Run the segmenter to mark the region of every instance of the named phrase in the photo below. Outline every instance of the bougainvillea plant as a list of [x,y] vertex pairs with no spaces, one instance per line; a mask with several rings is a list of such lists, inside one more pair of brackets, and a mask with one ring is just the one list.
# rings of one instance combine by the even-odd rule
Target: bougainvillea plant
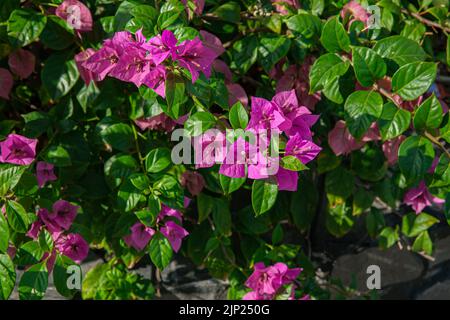
[[[425,256],[434,254],[429,229],[433,224],[450,222],[450,124],[447,104],[450,66],[449,0],[417,1],[389,0],[372,1],[318,0],[0,0],[0,299],[9,299],[17,280],[20,299],[42,299],[50,277],[61,296],[88,299],[148,299],[160,294],[161,273],[177,253],[206,268],[213,277],[229,280],[229,299],[330,299],[333,283],[317,278],[311,258],[311,235],[321,229],[337,238],[345,236],[358,224],[365,224],[366,232],[383,250],[396,244]],[[104,260],[84,275],[81,286],[70,285],[73,269],[93,254]],[[151,264],[153,273],[151,281],[135,273],[135,267]],[[333,291],[351,297],[353,291],[339,286]],[[385,214],[395,212],[399,219],[386,219]]]

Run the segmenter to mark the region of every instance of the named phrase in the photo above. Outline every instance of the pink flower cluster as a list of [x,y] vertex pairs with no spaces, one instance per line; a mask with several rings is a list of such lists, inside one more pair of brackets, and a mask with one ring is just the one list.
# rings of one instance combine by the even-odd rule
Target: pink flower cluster
[[[170,208],[163,204],[161,210],[157,218],[157,224],[162,225],[159,229],[161,233],[168,239],[174,251],[178,252],[181,246],[183,238],[185,238],[189,233],[180,225],[183,220],[181,212],[177,210]],[[142,251],[148,244],[154,235],[156,231],[152,228],[146,226],[140,222],[137,222],[130,228],[131,234],[124,237],[124,241],[128,246],[132,247],[138,251]]]
[[[298,173],[281,167],[275,172],[269,169],[281,159],[270,157],[267,153],[269,143],[268,136],[262,137],[263,144],[252,144],[240,137],[227,149],[226,140],[223,133],[207,132],[194,139],[195,155],[197,168],[211,167],[216,163],[221,163],[219,173],[232,178],[241,178],[247,176],[251,179],[266,179],[274,175],[280,190],[297,191]],[[288,138],[285,150],[285,156],[294,156],[305,165],[317,156],[321,148],[312,141],[311,128],[320,117],[312,114],[306,107],[299,105],[295,90],[277,93],[271,101],[257,97],[252,97],[250,119],[246,130],[261,138],[261,132],[267,133],[273,131],[284,133]]]
[[83,238],[81,235],[72,233],[66,234],[64,233],[69,230],[77,214],[79,207],[72,204],[64,200],[58,200],[53,204],[51,212],[44,208],[40,208],[37,213],[37,220],[32,225],[30,229],[26,235],[31,238],[36,240],[39,236],[40,232],[45,229],[50,233],[55,243],[55,248],[50,255],[55,257],[56,251],[68,257],[77,263],[81,263],[87,256],[89,251],[89,245]]
[[262,262],[254,264],[254,271],[246,281],[245,285],[252,290],[243,297],[244,300],[273,300],[280,294],[284,293],[286,289],[286,286],[292,285],[290,295],[290,299],[294,299],[295,289],[295,284],[294,282],[301,272],[302,268],[297,268],[289,269],[287,265],[284,263],[279,262],[271,266],[266,267]]
[[192,40],[185,40],[179,44],[175,36],[171,31],[165,30],[162,34],[147,40],[142,33],[140,29],[134,36],[128,31],[117,32],[112,39],[106,40],[98,51],[91,50],[82,52],[75,57],[81,76],[86,83],[103,80],[108,75],[120,80],[133,83],[137,86],[145,85],[152,89],[161,96],[165,98],[165,80],[169,69],[168,58],[189,71],[192,77],[192,83],[196,81],[201,73],[208,77],[210,76],[212,63],[218,56],[216,52],[203,44],[198,37]]

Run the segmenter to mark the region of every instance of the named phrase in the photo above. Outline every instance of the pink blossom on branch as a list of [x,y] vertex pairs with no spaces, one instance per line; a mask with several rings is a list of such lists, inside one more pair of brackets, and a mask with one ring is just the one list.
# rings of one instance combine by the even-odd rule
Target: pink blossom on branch
[[343,19],[347,16],[351,16],[352,18],[349,23],[350,24],[355,21],[360,21],[364,23],[366,27],[367,26],[370,16],[361,4],[354,0],[352,0],[344,6],[340,13],[340,14]]
[[407,191],[404,197],[404,203],[411,206],[417,214],[421,213],[425,207],[430,206],[434,204],[440,205],[446,202],[444,200],[436,197],[432,195],[428,190],[424,181],[421,181],[418,186]]
[[89,48],[86,50],[81,52],[74,56],[74,58],[75,62],[80,74],[80,76],[87,86],[88,85],[89,85],[91,81],[97,82],[102,80],[99,75],[91,71],[84,66],[84,62],[86,62],[96,51],[93,49]]
[[41,161],[38,161],[36,167],[36,173],[38,184],[38,185],[41,189],[45,184],[45,183],[49,181],[54,181],[58,179],[54,173],[54,165],[52,164]]
[[205,183],[205,181],[202,175],[194,171],[191,171],[187,170],[182,174],[181,179],[181,184],[184,188],[185,186],[189,192],[192,196],[196,196],[201,193],[204,187]]
[[124,238],[125,243],[129,246],[132,247],[138,251],[142,251],[147,245],[155,233],[155,231],[151,228],[146,226],[140,222],[136,222],[130,229],[132,233]]
[[287,265],[283,263],[276,263],[275,265],[266,267],[262,262],[254,264],[254,272],[250,276],[245,283],[246,286],[252,290],[243,297],[244,300],[272,300],[283,291],[283,286],[288,285],[293,283],[302,271],[302,268],[297,268],[289,269]]
[[19,165],[27,165],[31,164],[34,160],[36,156],[36,146],[39,140],[35,139],[31,139],[17,134],[9,134],[6,139],[0,143],[0,162],[9,163]]
[[160,229],[161,233],[168,239],[171,245],[173,250],[177,253],[181,247],[182,240],[189,234],[184,228],[180,226],[176,223],[172,221],[167,221],[164,226]]
[[73,233],[66,235],[61,235],[55,242],[55,248],[62,254],[68,257],[74,261],[79,264],[88,256],[89,250],[89,246],[85,239],[81,235]]
[[286,7],[289,7],[293,9],[299,9],[300,7],[299,1],[297,0],[271,0],[271,1],[275,8],[277,12],[284,15],[289,13]]

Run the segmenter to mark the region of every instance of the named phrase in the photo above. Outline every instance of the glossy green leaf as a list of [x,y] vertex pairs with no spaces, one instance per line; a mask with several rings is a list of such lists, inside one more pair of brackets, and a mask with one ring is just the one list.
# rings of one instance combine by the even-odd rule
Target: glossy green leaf
[[344,109],[346,112],[345,116],[348,129],[353,136],[360,139],[366,132],[373,122],[374,122],[381,116],[383,109],[383,99],[379,93],[372,91],[356,91],[349,96],[345,102]]
[[277,196],[278,192],[278,188],[277,184],[272,181],[263,179],[265,180],[254,180],[252,187],[252,197],[251,195],[253,209],[254,209],[256,216],[258,216],[270,210],[275,203]]
[[406,64],[395,73],[392,78],[392,88],[393,92],[398,94],[401,98],[408,101],[413,100],[425,93],[434,81],[436,77],[437,65],[431,62],[414,62],[412,63]]
[[383,106],[383,110],[381,115],[377,122],[383,140],[389,140],[399,136],[409,128],[411,120],[411,114],[409,111],[399,108],[392,102],[388,102]]

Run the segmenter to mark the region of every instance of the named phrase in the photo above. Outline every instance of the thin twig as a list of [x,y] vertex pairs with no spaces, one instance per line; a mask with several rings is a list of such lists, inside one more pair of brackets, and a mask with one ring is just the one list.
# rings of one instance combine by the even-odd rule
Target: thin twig
[[434,137],[434,136],[427,132],[425,132],[424,135],[427,138],[433,143],[436,145],[445,152],[448,157],[450,158],[450,153],[445,147],[438,139],[439,138]]
[[405,9],[402,9],[402,13],[409,15],[413,17],[422,23],[428,26],[439,29],[443,30],[446,33],[450,33],[450,28],[449,28],[438,23],[427,19],[423,17],[419,14],[415,13],[413,13]]

